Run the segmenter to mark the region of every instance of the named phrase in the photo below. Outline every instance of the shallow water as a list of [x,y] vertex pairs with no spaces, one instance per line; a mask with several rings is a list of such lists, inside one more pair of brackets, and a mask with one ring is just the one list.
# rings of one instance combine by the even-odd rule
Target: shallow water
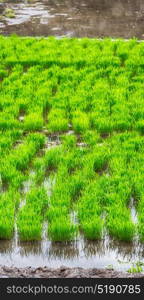
[[144,39],[144,0],[78,0],[52,0],[32,1],[28,3],[27,1],[19,1],[14,3],[10,0],[5,6],[12,8],[15,12],[16,16],[15,18],[6,18],[0,19],[0,33],[5,34],[17,33],[21,35],[40,36],[45,36],[54,35],[58,37],[64,36],[73,37],[102,37],[106,36],[130,38],[135,36],[140,39]]
[[117,242],[113,240],[108,237],[104,240],[92,242],[84,240],[81,236],[76,242],[62,243],[53,243],[46,239],[47,225],[45,222],[44,227],[44,231],[43,238],[41,242],[18,242],[17,238],[12,241],[0,241],[0,265],[14,266],[21,267],[31,266],[36,267],[42,266],[55,267],[59,267],[63,265],[71,267],[75,267],[94,268],[92,267],[101,268],[107,268],[112,267],[116,270],[126,271],[135,263],[139,261],[144,262],[144,250],[142,245],[136,242],[127,244],[128,243]]

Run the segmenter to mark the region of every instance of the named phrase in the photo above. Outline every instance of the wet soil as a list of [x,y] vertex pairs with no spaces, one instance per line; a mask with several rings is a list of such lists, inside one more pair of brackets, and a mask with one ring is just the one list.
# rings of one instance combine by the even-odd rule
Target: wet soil
[[[129,38],[136,37],[139,39],[144,39],[144,0],[86,0],[44,0],[38,1],[33,0],[27,1],[28,0],[19,1],[5,0],[8,2],[0,3],[0,33],[7,35],[14,33],[24,36],[46,36],[53,35],[59,37],[63,36],[74,37],[106,37],[104,36]],[[15,14],[15,18],[4,17],[4,7],[12,9]]]
[[18,268],[12,267],[0,266],[0,278],[144,278],[144,272],[143,274],[137,273],[133,274],[127,273],[118,272],[113,270],[107,270],[92,268],[94,269],[74,268],[68,268],[64,266],[60,266],[62,267],[57,269],[45,267],[34,268],[30,267],[24,268]]

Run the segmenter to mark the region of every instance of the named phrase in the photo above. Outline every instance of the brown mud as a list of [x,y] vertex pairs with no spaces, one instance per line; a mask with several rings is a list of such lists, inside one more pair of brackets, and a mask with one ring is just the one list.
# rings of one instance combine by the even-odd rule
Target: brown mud
[[[117,38],[115,37],[131,38],[136,37],[139,39],[144,39],[144,0],[86,0],[40,0],[42,1],[34,0],[5,0],[2,4],[0,0],[0,34],[8,35],[14,33],[24,36],[48,36],[53,35],[59,37],[65,36],[70,37],[110,37]],[[11,9],[15,17],[10,17],[5,13],[5,9]]]
[[4,266],[0,266],[0,278],[144,278],[144,273],[134,273],[136,274],[118,272],[113,270],[107,269],[98,269],[94,268],[89,269],[79,268],[70,268],[63,266],[59,268],[54,269],[54,268],[43,267],[35,268],[30,267],[24,268],[8,267]]

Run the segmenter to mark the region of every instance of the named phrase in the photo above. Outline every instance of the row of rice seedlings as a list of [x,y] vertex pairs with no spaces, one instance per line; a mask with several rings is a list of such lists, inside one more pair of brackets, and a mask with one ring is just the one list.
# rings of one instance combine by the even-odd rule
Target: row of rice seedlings
[[82,196],[79,200],[77,206],[78,215],[78,219],[80,224],[80,229],[81,231],[84,235],[84,237],[90,240],[95,240],[100,239],[102,238],[103,230],[103,221],[101,217],[102,213],[102,208],[100,200],[103,194],[103,191],[98,179],[97,177],[97,179],[89,182],[87,180],[87,185]]
[[8,130],[4,132],[1,132],[0,135],[0,157],[1,157],[10,151],[17,141],[21,139],[22,137],[22,132],[18,130]]
[[135,234],[135,229],[136,231],[135,225],[132,221],[131,219],[130,210],[129,210],[125,207],[120,204],[121,199],[119,199],[119,204],[114,206],[114,204],[112,207],[108,208],[107,227],[109,231],[110,235],[122,241],[131,241],[133,238]]
[[[49,237],[54,241],[65,241],[72,240],[77,232],[77,229],[75,225],[71,223],[70,216],[70,208],[71,200],[69,186],[69,177],[66,169],[63,168],[58,171],[56,179],[55,187],[52,194],[50,201],[50,207],[49,207],[47,215],[49,223],[48,230]],[[65,178],[65,181],[62,179]]]
[[19,145],[17,148],[12,150],[9,154],[4,156],[1,160],[0,164],[1,172],[1,176],[2,180],[5,184],[9,184],[14,186],[18,188],[22,183],[25,177],[23,172],[28,168],[29,164],[33,157],[39,149],[43,146],[44,142],[45,139],[43,135],[38,134],[34,133],[36,134],[31,134],[27,137],[26,138],[24,143]]
[[10,188],[7,192],[0,194],[0,239],[11,239],[13,235],[14,231],[14,225],[15,211],[17,208],[19,204],[20,198],[20,196],[18,192],[16,192],[16,190],[12,188]]
[[57,132],[64,132],[68,130],[68,122],[69,124],[68,120],[65,115],[65,111],[61,109],[52,109],[48,115],[48,123],[47,127],[50,133]]
[[18,224],[17,222],[19,235],[21,240],[25,241],[34,240],[40,240],[42,236],[42,226],[44,218],[44,213],[46,206],[47,208],[48,200],[47,193],[43,187],[33,187],[27,195],[26,198],[26,205],[21,208],[20,208],[18,216]]
[[81,168],[83,164],[82,160],[85,153],[76,147],[76,140],[75,136],[63,136],[63,141],[60,163],[57,172],[56,180],[53,192],[50,199],[50,203],[47,214],[49,224],[48,227],[48,233],[50,238],[54,241],[66,241],[74,239],[78,232],[78,227],[76,223],[75,225],[71,219],[71,206],[73,209],[73,204],[79,197],[81,192],[85,185],[85,180],[82,175]]

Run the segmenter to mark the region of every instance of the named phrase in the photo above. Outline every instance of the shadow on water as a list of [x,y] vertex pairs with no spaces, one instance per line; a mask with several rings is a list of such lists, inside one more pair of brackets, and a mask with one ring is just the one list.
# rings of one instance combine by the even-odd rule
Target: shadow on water
[[37,1],[31,0],[30,2],[24,1],[13,1],[11,0],[4,4],[5,6],[13,9],[15,13],[15,18],[0,17],[0,33],[8,35],[6,34],[16,33],[20,35],[39,36],[45,36],[54,35],[60,37],[60,36],[79,37],[102,37],[106,36],[130,38],[135,36],[140,39],[144,38],[144,0],[86,0],[45,0]]

